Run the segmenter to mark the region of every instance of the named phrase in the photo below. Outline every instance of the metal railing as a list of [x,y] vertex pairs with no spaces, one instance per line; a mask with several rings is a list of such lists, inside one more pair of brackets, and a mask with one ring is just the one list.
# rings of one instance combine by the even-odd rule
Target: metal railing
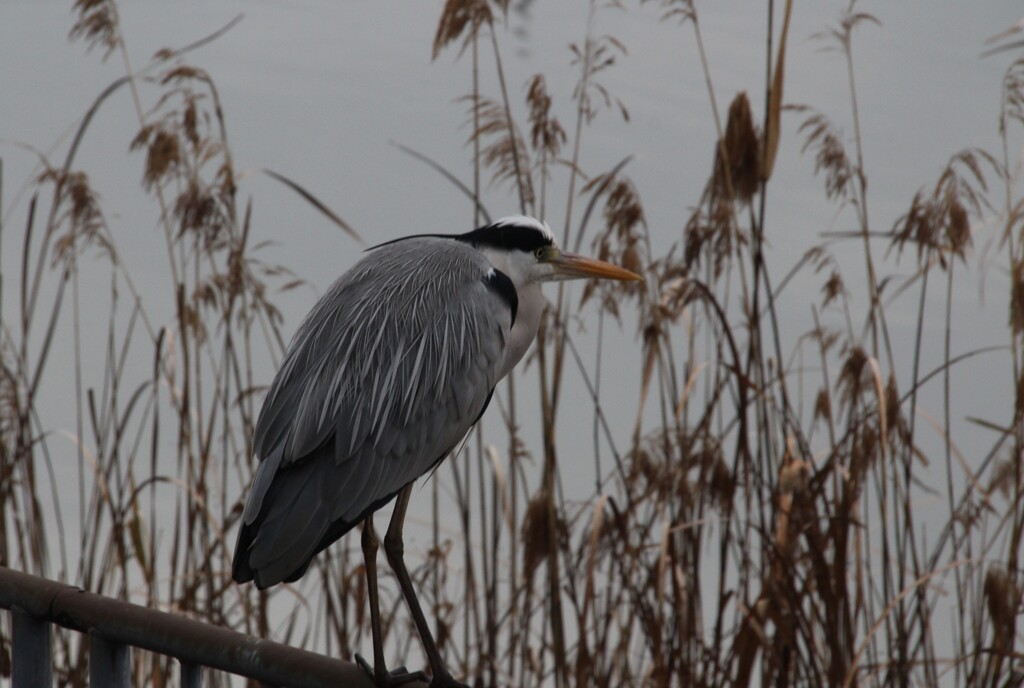
[[[66,584],[0,567],[0,607],[10,611],[12,617],[12,688],[52,687],[52,624],[89,635],[89,672],[91,685],[118,688],[131,686],[131,646],[176,658],[180,663],[180,681],[182,688],[197,688],[202,685],[202,666],[254,679],[270,686],[372,688],[374,684],[358,665],[222,628],[174,614],[155,610],[88,592]],[[425,682],[411,682],[408,688],[426,688]]]

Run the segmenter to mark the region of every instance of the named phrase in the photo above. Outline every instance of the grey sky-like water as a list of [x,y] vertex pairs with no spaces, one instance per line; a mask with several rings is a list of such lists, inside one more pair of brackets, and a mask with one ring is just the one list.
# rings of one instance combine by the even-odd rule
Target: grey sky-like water
[[[254,199],[254,241],[274,241],[265,257],[294,269],[311,286],[281,295],[286,336],[331,281],[358,258],[359,248],[288,190],[257,171],[266,166],[304,184],[363,234],[371,244],[410,233],[462,231],[471,228],[472,210],[464,197],[441,177],[391,144],[408,143],[468,181],[471,171],[465,106],[456,100],[470,91],[469,61],[450,49],[432,62],[431,47],[439,2],[307,2],[123,2],[119,8],[132,64],[140,68],[158,48],[188,44],[244,13],[241,24],[187,58],[213,76],[222,99],[242,197]],[[1021,19],[1020,2],[913,1],[860,3],[883,22],[857,30],[853,49],[873,226],[888,231],[920,187],[932,184],[950,156],[966,146],[998,151],[997,123],[1002,73],[1023,50],[981,59],[984,39]],[[627,155],[635,156],[627,168],[642,197],[656,253],[677,241],[710,169],[714,124],[691,29],[660,20],[656,2],[625,9],[598,13],[598,33],[613,33],[629,51],[602,77],[604,85],[629,108],[630,122],[604,111],[584,134],[582,164],[591,173],[604,171]],[[14,313],[19,246],[27,202],[22,185],[36,173],[35,156],[21,143],[62,158],[68,134],[102,88],[125,72],[118,54],[107,61],[66,40],[72,21],[68,3],[4,1],[0,6],[0,150],[3,161],[3,234],[4,314]],[[91,128],[77,160],[98,191],[126,264],[143,287],[160,290],[167,281],[165,259],[154,260],[155,241],[163,248],[154,207],[138,187],[142,158],[127,153],[138,123],[126,91],[114,97]],[[822,234],[854,229],[854,216],[827,203],[809,156],[800,154],[799,115],[788,112],[767,206],[768,263],[777,281]],[[521,106],[528,77],[543,71],[559,117],[567,127],[574,117],[570,96],[576,77],[567,43],[583,41],[588,4],[549,0],[512,13],[501,40],[512,99]],[[796,2],[790,34],[785,101],[815,106],[853,136],[844,60],[812,35],[836,24],[844,2]],[[758,120],[762,111],[764,10],[761,2],[697,3],[719,109],[723,114],[736,91],[748,91]],[[954,353],[1006,342],[1006,262],[988,243],[993,231],[980,229],[974,248],[988,267],[961,280],[955,298]],[[1012,399],[1005,352],[970,360],[954,372],[956,439],[969,463],[986,452],[995,437],[963,420],[969,415],[1005,422]],[[626,419],[613,429],[621,446],[627,444],[641,363],[629,313],[623,333],[607,335],[603,376],[608,416]],[[779,298],[785,352],[810,328],[810,305],[818,300],[821,277],[804,270]],[[909,294],[889,308],[900,380],[908,380],[917,304]],[[568,442],[580,437],[581,475],[591,476],[590,406],[569,404],[562,410],[560,436]],[[68,379],[55,370],[42,389],[52,429],[73,427],[72,404],[61,391]],[[938,302],[927,311],[923,370],[941,361],[942,315]],[[863,283],[861,244],[841,241],[832,245],[850,288]],[[504,185],[489,186],[484,200],[495,217],[518,212],[517,201]],[[898,263],[890,255],[882,272],[906,277],[915,267],[911,256]],[[922,393],[923,411],[941,416],[938,384]],[[560,229],[565,195],[554,191],[547,219]],[[85,290],[109,292],[109,272],[85,276]],[[65,479],[78,478],[72,445],[56,441],[54,450],[67,452]],[[593,360],[593,337],[576,336],[586,358]],[[540,411],[526,409],[523,420],[529,438]],[[66,341],[54,349],[55,362],[71,361]],[[493,74],[485,71],[481,80],[496,98]],[[592,477],[585,477],[577,496],[592,492]],[[863,306],[867,294],[853,292],[853,304]],[[418,490],[415,499],[427,503],[428,490]]]

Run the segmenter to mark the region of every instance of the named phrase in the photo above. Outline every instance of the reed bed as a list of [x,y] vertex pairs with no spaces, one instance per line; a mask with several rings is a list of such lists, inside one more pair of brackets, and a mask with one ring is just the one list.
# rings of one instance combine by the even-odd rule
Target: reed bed
[[[951,151],[948,165],[886,226],[872,225],[855,84],[854,43],[865,26],[880,21],[852,4],[820,38],[844,57],[854,132],[847,136],[826,113],[783,99],[791,2],[767,3],[766,93],[737,95],[721,110],[706,59],[697,3],[681,0],[646,4],[698,46],[718,137],[709,143],[708,177],[669,251],[654,253],[641,193],[628,175],[629,157],[609,170],[588,170],[582,162],[595,117],[628,117],[628,108],[602,82],[609,70],[621,69],[627,46],[593,28],[605,5],[591,1],[569,56],[579,76],[572,94],[550,94],[544,75],[507,74],[502,59],[507,1],[447,0],[438,21],[433,56],[454,52],[474,66],[465,99],[473,168],[438,171],[466,183],[466,227],[484,221],[481,187],[495,182],[521,212],[546,217],[563,243],[645,274],[643,285],[588,285],[581,294],[553,293],[525,377],[504,382],[490,416],[432,482],[431,540],[414,572],[452,670],[475,686],[1020,685],[1024,680],[1018,620],[1022,610],[1021,543],[1024,526],[1024,221],[1011,141],[1024,123],[1024,60],[1008,61],[998,122],[1002,149]],[[294,322],[284,322],[274,298],[300,281],[250,240],[253,207],[240,191],[215,82],[190,59],[190,47],[161,52],[99,93],[61,161],[45,160],[20,227],[4,227],[5,250],[20,252],[17,275],[8,274],[0,356],[0,564],[64,580],[92,590],[343,657],[370,650],[364,574],[358,545],[341,542],[320,557],[302,583],[261,592],[231,583],[229,572],[236,525],[253,467],[251,431],[270,372],[253,362],[279,359]],[[75,157],[111,93],[131,91],[139,125],[129,147],[144,162],[141,184],[160,214],[161,251],[169,281],[161,293],[144,293],[118,251],[119,233]],[[785,276],[770,255],[765,212],[784,114],[800,121],[798,144],[824,193],[853,229],[841,239],[863,256],[861,270],[843,272],[830,242],[817,241]],[[1010,407],[973,420],[995,437],[986,456],[968,461],[956,444],[951,373],[973,356],[999,356]],[[985,268],[977,246],[1009,274],[1009,293],[988,296],[1007,308],[1006,326],[969,351],[953,350],[953,290]],[[607,369],[583,359],[575,343],[580,319],[599,340],[610,327],[636,332],[636,413],[627,419],[606,417]],[[566,490],[567,471],[558,433],[560,410],[583,403],[593,418],[594,488],[582,501]],[[127,55],[115,1],[77,0],[70,35],[108,55]],[[76,406],[75,428],[56,428],[37,399],[40,383],[65,374],[50,354],[56,338],[70,332],[75,370],[63,383]],[[424,662],[394,581],[385,581],[382,602],[390,660],[418,669]],[[56,657],[60,685],[85,685],[88,659],[76,638],[59,635]],[[896,299],[917,301],[917,335],[909,345],[893,338],[888,314]],[[134,664],[137,685],[168,685],[176,680],[168,660],[140,653]],[[924,385],[942,386],[938,441],[925,437],[918,397]],[[789,299],[805,305],[813,326],[798,336],[780,331],[778,311]],[[923,341],[928,304],[941,305],[944,341]],[[109,300],[108,322],[82,324],[82,300]],[[812,274],[821,289],[811,298],[786,291],[794,273]],[[0,676],[10,671],[10,628],[0,626]],[[86,272],[109,279],[110,294],[89,293]],[[58,485],[77,482],[78,506],[58,497]],[[942,352],[939,366],[923,367],[924,350]],[[275,175],[324,210],[299,184]],[[896,280],[896,266],[910,264],[911,276]],[[930,496],[926,519],[916,506]]]

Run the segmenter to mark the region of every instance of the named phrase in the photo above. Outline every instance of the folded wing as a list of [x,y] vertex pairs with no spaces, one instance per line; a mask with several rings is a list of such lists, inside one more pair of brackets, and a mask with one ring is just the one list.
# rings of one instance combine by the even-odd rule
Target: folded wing
[[403,240],[374,250],[335,283],[303,321],[270,388],[258,420],[254,440],[258,465],[243,515],[232,571],[236,581],[255,580],[259,588],[300,577],[314,556],[434,466],[455,447],[483,411],[500,373],[513,316],[508,300],[492,288],[494,271],[483,256],[459,241],[426,237]]

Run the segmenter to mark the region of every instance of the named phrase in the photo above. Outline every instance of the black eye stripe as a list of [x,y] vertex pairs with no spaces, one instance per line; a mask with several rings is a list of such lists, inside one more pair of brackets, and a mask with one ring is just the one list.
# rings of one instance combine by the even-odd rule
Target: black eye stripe
[[519,250],[531,253],[540,248],[550,247],[553,243],[552,238],[544,232],[533,226],[503,223],[488,225],[458,236],[457,239],[477,247],[488,247],[509,250]]
[[[469,244],[477,248],[494,248],[508,251],[515,250],[531,253],[540,248],[546,248],[554,245],[553,237],[537,225],[515,222],[513,218],[506,218],[464,234],[457,235],[428,233],[401,237],[380,243],[367,249],[369,251],[410,239],[427,237],[453,239]],[[530,221],[529,217],[523,220]]]

